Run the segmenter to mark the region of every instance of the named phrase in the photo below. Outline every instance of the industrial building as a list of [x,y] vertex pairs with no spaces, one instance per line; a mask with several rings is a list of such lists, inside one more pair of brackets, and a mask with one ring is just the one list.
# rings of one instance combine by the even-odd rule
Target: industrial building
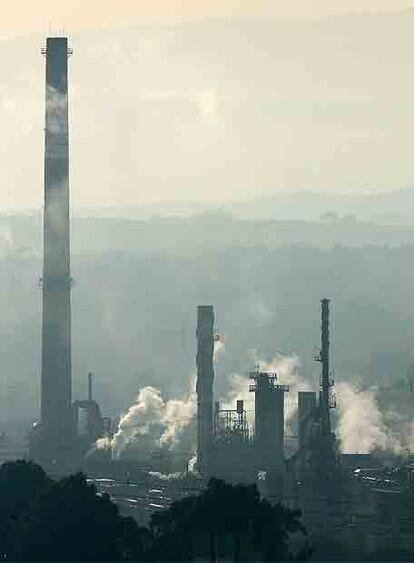
[[[329,361],[329,299],[321,299],[321,347],[315,355],[315,360],[321,363],[320,393],[318,401],[316,392],[298,392],[298,448],[290,459],[285,456],[284,410],[285,396],[290,388],[278,381],[278,374],[261,371],[259,366],[248,375],[253,382],[248,389],[254,394],[254,428],[248,428],[243,401],[237,401],[236,410],[222,410],[218,401],[213,414],[213,385],[214,315],[212,306],[198,308],[197,349],[197,379],[198,469],[204,477],[217,476],[233,481],[255,482],[260,474],[264,479],[267,496],[273,500],[289,500],[294,505],[300,505],[304,493],[312,491],[313,498],[336,499],[337,486],[337,472],[339,461],[336,440],[331,427],[330,411],[335,405]],[[214,415],[215,425],[211,424]]]
[[299,391],[297,398],[297,446],[293,454],[287,455],[284,445],[284,399],[289,388],[278,381],[278,374],[260,371],[259,367],[249,375],[253,382],[249,387],[255,398],[254,428],[249,428],[243,401],[238,399],[234,410],[221,409],[219,401],[215,402],[214,425],[210,425],[212,405],[214,316],[212,307],[202,307],[198,311],[208,310],[210,320],[208,338],[198,339],[198,356],[209,366],[207,387],[202,380],[205,371],[198,369],[198,424],[208,429],[208,439],[198,442],[198,457],[209,460],[208,465],[199,465],[198,469],[206,480],[212,475],[234,482],[257,482],[260,491],[272,502],[282,502],[292,508],[299,508],[306,527],[316,540],[320,537],[324,543],[327,537],[341,545],[346,545],[350,555],[401,545],[408,549],[414,548],[412,520],[413,493],[411,489],[412,467],[408,465],[404,470],[388,472],[377,458],[365,455],[340,455],[330,413],[336,406],[330,362],[330,300],[325,298],[321,301],[321,345],[314,355],[315,361],[321,364],[320,391]]

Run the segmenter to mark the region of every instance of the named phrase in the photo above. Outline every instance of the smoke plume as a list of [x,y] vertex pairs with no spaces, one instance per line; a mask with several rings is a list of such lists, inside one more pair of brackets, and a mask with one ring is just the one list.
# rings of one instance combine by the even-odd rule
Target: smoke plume
[[133,443],[136,450],[147,454],[155,449],[164,448],[170,450],[177,446],[183,437],[184,431],[195,419],[196,402],[193,381],[190,394],[183,400],[175,399],[166,401],[162,396],[160,390],[150,386],[145,387],[139,391],[136,401],[120,419],[117,430],[112,439],[103,438],[97,441],[96,445],[97,449],[111,449],[114,458],[118,459],[129,444]]
[[214,347],[213,358],[215,362],[217,362],[219,358],[225,351],[225,345],[223,340],[220,337],[214,340]]
[[[301,364],[298,355],[287,356],[280,354],[276,354],[270,361],[266,361],[259,358],[257,352],[253,351],[254,363],[259,366],[259,371],[270,372],[275,372],[277,375],[277,384],[289,385],[289,391],[286,395],[285,400],[285,431],[291,432],[297,408],[297,395],[298,391],[303,391],[312,390],[312,386],[309,380],[305,379],[300,373]],[[254,426],[254,394],[249,391],[249,386],[252,382],[247,375],[232,374],[227,377],[228,390],[223,399],[223,408],[234,409],[236,400],[239,399],[244,400],[249,425]]]
[[[338,424],[337,431],[342,453],[369,453],[376,450],[386,451],[396,454],[400,454],[410,446],[404,436],[405,423],[398,414],[391,411],[381,411],[378,404],[376,388],[360,389],[350,383],[342,382],[337,385],[338,413]],[[392,431],[392,419],[397,419],[399,430],[398,435]]]
[[297,413],[298,404],[297,399],[299,391],[310,391],[315,390],[315,382],[312,383],[310,378],[304,378],[300,372],[301,365],[300,358],[295,354],[291,356],[286,356],[278,353],[270,362],[259,362],[260,369],[264,371],[277,373],[278,377],[277,382],[280,384],[289,386],[289,390],[286,394],[285,401],[285,433],[292,433],[295,420]]

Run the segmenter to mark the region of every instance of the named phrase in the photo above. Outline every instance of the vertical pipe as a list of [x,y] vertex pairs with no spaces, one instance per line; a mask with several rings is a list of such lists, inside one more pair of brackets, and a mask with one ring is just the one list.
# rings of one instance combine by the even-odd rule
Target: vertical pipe
[[71,314],[70,291],[71,281],[70,272],[69,207],[69,153],[68,130],[68,51],[67,38],[47,38],[45,53],[46,61],[44,193],[44,221],[42,299],[42,347],[41,400],[41,424],[42,434],[48,451],[64,448],[63,444],[72,440],[74,432],[74,423],[71,405]]
[[321,384],[321,400],[322,422],[322,429],[324,434],[329,435],[331,434],[330,416],[329,412],[330,404],[330,378],[329,355],[329,306],[330,300],[326,298],[321,300],[321,361],[322,365]]
[[213,434],[213,392],[214,370],[213,364],[214,342],[213,325],[214,327],[214,315],[213,306],[198,306],[197,329],[197,356],[196,360],[197,366],[197,382],[196,386],[197,398],[197,459],[198,469],[202,475],[207,475],[211,470],[211,454]]

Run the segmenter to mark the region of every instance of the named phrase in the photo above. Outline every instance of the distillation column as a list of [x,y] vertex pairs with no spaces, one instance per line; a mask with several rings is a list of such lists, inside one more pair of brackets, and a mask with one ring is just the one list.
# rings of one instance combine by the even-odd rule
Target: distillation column
[[267,493],[268,497],[274,501],[281,501],[283,497],[284,457],[284,405],[285,393],[289,390],[289,386],[277,384],[277,373],[261,372],[258,365],[256,371],[250,373],[250,377],[255,383],[249,386],[249,390],[255,393],[255,461],[257,470],[266,471]]

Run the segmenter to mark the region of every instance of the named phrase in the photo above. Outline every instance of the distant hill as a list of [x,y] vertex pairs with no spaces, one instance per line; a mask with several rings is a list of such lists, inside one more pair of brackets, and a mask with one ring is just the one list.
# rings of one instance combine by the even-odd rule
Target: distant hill
[[[300,355],[304,377],[317,375],[318,367],[312,360],[312,349],[320,340],[319,299],[324,295],[332,298],[332,338],[333,360],[337,380],[355,378],[387,385],[396,379],[404,378],[408,365],[413,362],[414,308],[412,293],[414,274],[414,228],[381,226],[349,218],[323,221],[247,221],[222,212],[184,218],[171,217],[136,220],[78,218],[73,221],[72,297],[74,398],[86,395],[88,370],[96,374],[96,395],[105,413],[115,416],[130,404],[141,386],[150,384],[161,387],[170,397],[186,393],[195,368],[195,311],[198,304],[215,304],[218,332],[224,336],[225,350],[217,361],[217,393],[226,389],[226,374],[248,372],[257,356],[269,360],[277,352]],[[5,428],[2,423],[35,417],[39,399],[41,294],[38,283],[41,272],[41,216],[0,218],[0,361],[2,368],[0,395],[0,432]]]
[[414,225],[414,189],[405,188],[396,190],[372,192],[363,194],[350,192],[346,193],[307,191],[288,193],[277,193],[241,202],[232,202],[224,206],[240,217],[254,219],[307,220],[315,221],[321,218],[328,220],[335,220],[335,214],[339,219],[349,214],[362,221],[386,225]]
[[[277,197],[257,202],[240,209],[213,211],[187,216],[155,216],[145,219],[131,219],[96,217],[74,217],[72,224],[72,254],[91,255],[116,252],[148,254],[162,252],[181,254],[196,250],[202,251],[223,248],[248,248],[261,247],[274,248],[298,244],[324,248],[340,245],[351,247],[361,247],[366,245],[383,246],[400,246],[414,243],[414,224],[384,224],[359,219],[351,212],[355,207],[349,205],[349,213],[335,215],[332,199],[326,208],[316,206],[318,201],[323,202],[323,197],[315,195],[315,213],[322,216],[321,220],[299,219],[274,220],[273,215],[289,215],[289,202],[284,206]],[[33,254],[40,257],[42,246],[42,221],[40,215],[27,216],[0,216],[0,255],[7,255],[12,253]],[[374,198],[372,206],[367,195],[365,210],[379,207],[381,196],[368,196]],[[407,210],[413,193],[407,194]],[[236,212],[250,218],[240,218]],[[263,218],[257,218],[260,214],[268,216]],[[382,201],[388,201],[385,194]],[[313,215],[310,207],[309,215]]]
[[310,221],[343,219],[346,215],[351,215],[358,220],[382,225],[405,226],[414,225],[414,187],[390,190],[381,190],[364,193],[356,192],[303,191],[282,191],[254,197],[224,201],[167,201],[133,206],[111,206],[78,211],[82,217],[130,219],[140,219],[186,217],[208,213],[218,214],[224,212],[232,214],[242,219],[257,220]]

